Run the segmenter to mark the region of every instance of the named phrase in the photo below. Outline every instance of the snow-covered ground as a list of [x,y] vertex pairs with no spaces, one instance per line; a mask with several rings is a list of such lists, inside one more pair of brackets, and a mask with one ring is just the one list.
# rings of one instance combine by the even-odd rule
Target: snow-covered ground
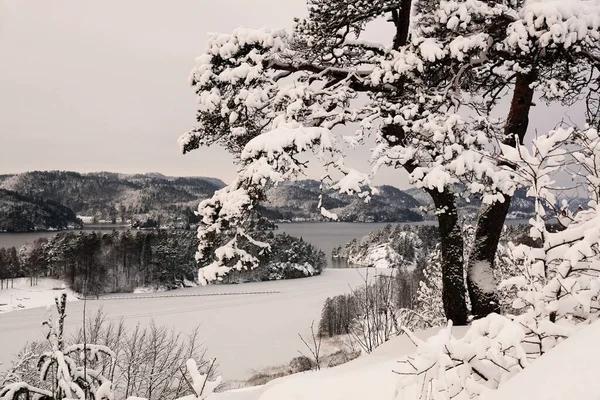
[[[29,278],[19,278],[14,280],[12,287],[8,289],[0,289],[0,313],[5,313],[17,310],[46,306],[49,304],[54,304],[54,298],[56,294],[60,292],[63,283],[62,281],[46,278],[40,278],[35,286],[30,286],[30,282]],[[67,289],[68,301],[72,301],[77,300],[76,295],[71,291]]]
[[[138,323],[147,324],[153,319],[159,325],[175,326],[181,332],[190,332],[195,325],[200,325],[201,337],[208,351],[208,356],[217,358],[224,380],[238,380],[248,378],[254,369],[287,363],[298,354],[298,350],[304,350],[297,333],[309,336],[311,321],[318,323],[322,305],[326,298],[351,291],[349,287],[363,285],[364,269],[326,269],[321,276],[301,279],[228,285],[210,285],[206,287],[185,288],[164,293],[170,295],[181,293],[182,297],[163,297],[129,294],[130,300],[117,299],[91,300],[87,302],[87,314],[91,315],[101,307],[113,322],[123,318],[127,327],[132,328]],[[42,340],[45,332],[41,324],[46,314],[45,308],[32,308],[0,315],[0,361],[7,361],[28,341]],[[83,300],[68,304],[67,310],[66,329],[69,334],[75,332],[82,322]]]
[[[315,371],[301,373],[274,380],[263,386],[241,389],[212,395],[209,400],[278,400],[283,399],[306,400],[354,400],[377,399],[394,399],[398,380],[398,375],[393,372],[397,367],[397,361],[403,355],[411,353],[415,350],[415,346],[405,334],[383,344],[370,354],[363,356],[337,367]],[[437,333],[440,328],[433,328],[415,333],[418,338],[425,339]],[[454,334],[460,336],[466,331],[466,327],[454,328]]]
[[351,259],[350,262],[355,264],[362,265],[369,265],[373,266],[377,268],[391,268],[398,263],[401,258],[395,250],[387,243],[379,245],[370,248],[365,256],[359,260]]
[[[212,395],[209,400],[274,400],[283,399],[306,400],[352,400],[375,399],[394,399],[399,376],[393,372],[397,367],[397,360],[416,349],[406,334],[393,339],[377,348],[374,352],[337,367],[318,371],[312,371],[284,377],[270,382],[263,386],[240,389]],[[600,347],[597,342],[600,335],[600,321],[578,332],[541,357],[496,390],[483,394],[481,400],[530,400],[534,399],[553,400],[596,400],[600,398]],[[440,328],[418,331],[415,335],[421,339],[426,339],[436,333]],[[463,336],[468,327],[455,327],[452,332],[456,336]]]
[[581,330],[538,359],[524,370],[516,375],[497,390],[484,396],[482,400],[529,400],[533,399],[554,400],[595,400],[600,399],[600,346],[598,342],[600,335],[600,321],[593,324]]

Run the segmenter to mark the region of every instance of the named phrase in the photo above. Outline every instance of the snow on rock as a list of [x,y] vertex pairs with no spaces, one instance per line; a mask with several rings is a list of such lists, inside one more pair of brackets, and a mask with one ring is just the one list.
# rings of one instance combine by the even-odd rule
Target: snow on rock
[[386,244],[379,245],[368,249],[367,255],[359,259],[350,258],[349,261],[354,264],[372,266],[378,268],[392,268],[399,264],[401,260],[401,256],[392,248],[390,244],[386,243]]
[[349,242],[343,247],[334,252],[334,257],[347,259],[349,264],[354,265],[382,268],[402,268],[408,271],[412,271],[416,267],[418,260],[428,253],[426,246],[419,234],[427,235],[425,229],[399,225],[395,227],[390,226],[378,231],[373,231],[359,240],[353,240]]
[[30,278],[19,278],[14,280],[13,287],[0,290],[0,313],[4,313],[16,310],[53,305],[55,297],[62,290],[66,290],[67,294],[67,301],[73,301],[78,300],[77,295],[72,291],[68,289],[64,289],[64,284],[62,281],[48,278],[39,278],[36,286],[30,286]]
[[326,218],[336,221],[338,220],[338,215],[329,211],[323,207],[320,208],[321,215],[322,215]]
[[598,337],[600,337],[600,321],[593,324],[581,330],[538,359],[524,370],[516,375],[497,390],[482,396],[482,400],[528,400],[533,399],[556,400],[572,399],[581,400],[595,400],[600,398],[600,362],[600,346],[598,346]]

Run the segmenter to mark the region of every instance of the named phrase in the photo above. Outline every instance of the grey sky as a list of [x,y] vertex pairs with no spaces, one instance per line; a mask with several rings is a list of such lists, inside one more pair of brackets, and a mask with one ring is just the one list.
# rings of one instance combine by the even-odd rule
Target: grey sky
[[[195,58],[204,51],[207,32],[228,32],[241,25],[252,28],[269,27],[290,27],[294,16],[305,15],[304,0],[174,0],[98,0],[0,0],[0,174],[35,170],[61,169],[86,172],[103,170],[130,173],[155,171],[170,175],[205,175],[231,180],[235,173],[230,157],[220,149],[201,149],[185,156],[180,154],[176,139],[194,125],[196,104],[194,94],[186,82]],[[532,125],[542,131],[551,128],[566,112],[562,109],[548,110],[540,106],[533,111]],[[383,171],[377,182],[405,187],[405,177],[393,171]],[[386,25],[372,32],[373,38],[387,42],[391,39]],[[368,149],[353,154],[354,159],[367,160]],[[366,170],[366,161],[356,164]]]

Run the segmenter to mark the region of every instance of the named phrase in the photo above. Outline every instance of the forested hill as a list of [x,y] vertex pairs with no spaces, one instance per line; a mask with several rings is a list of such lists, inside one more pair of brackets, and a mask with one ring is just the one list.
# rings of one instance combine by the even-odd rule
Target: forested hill
[[[393,186],[381,186],[377,195],[373,197],[368,204],[356,196],[349,196],[330,189],[326,190],[323,195],[323,205],[327,210],[337,214],[341,221],[366,222],[420,221],[424,218],[415,209],[421,204],[411,196]],[[294,220],[292,219],[319,220],[323,219],[318,208],[320,189],[320,182],[313,180],[300,180],[302,181],[286,182],[267,190],[267,200],[263,204],[263,214],[272,219]]]
[[[100,220],[123,220],[152,218],[160,224],[175,225],[187,225],[192,222],[197,222],[192,213],[197,207],[200,200],[210,197],[217,190],[226,185],[218,179],[201,177],[183,178],[168,177],[157,173],[138,175],[129,175],[102,172],[84,174],[66,171],[53,171],[43,172],[35,171],[14,175],[0,175],[0,187],[27,196],[34,196],[55,201],[68,207],[78,215],[92,216]],[[415,221],[424,219],[415,209],[421,204],[411,196],[393,186],[380,186],[378,194],[367,205],[361,198],[345,195],[331,189],[326,191],[323,205],[329,210],[337,214],[342,221],[372,222]],[[320,192],[318,180],[301,180],[282,184],[267,191],[267,201],[263,202],[262,211],[268,218],[276,220],[323,220],[317,206]]]
[[[109,221],[137,221],[143,226],[163,226],[186,227],[199,221],[193,213],[201,200],[210,197],[217,190],[226,185],[219,179],[203,177],[169,177],[158,173],[131,175],[104,172],[84,174],[66,171],[35,171],[12,175],[0,175],[0,189],[12,191],[28,198],[45,199],[64,205],[76,214]],[[385,185],[378,187],[379,192],[368,204],[356,196],[349,196],[328,188],[323,195],[323,206],[338,216],[339,220],[353,222],[391,222],[418,221],[424,218],[418,207],[431,204],[429,196],[420,189],[411,189],[404,191],[392,186]],[[320,182],[312,179],[282,183],[267,190],[267,200],[262,203],[259,209],[270,220],[324,220],[317,207],[320,193]],[[518,191],[513,198],[510,217],[521,218],[529,216],[533,211],[533,200],[526,197],[524,189]],[[458,203],[463,213],[476,215],[480,204],[476,199],[469,203],[462,200]],[[23,217],[31,224],[35,222]]]
[[70,227],[76,227],[80,226],[80,222],[72,210],[58,203],[51,200],[24,196],[8,190],[0,189],[0,232],[26,232],[38,230],[61,230]]
[[65,171],[53,171],[43,172],[36,171],[13,175],[0,175],[0,188],[17,192],[25,196],[34,196],[51,200],[63,204],[79,215],[93,216],[109,220],[118,218],[129,219],[136,214],[145,214],[161,210],[190,208],[195,209],[200,199],[208,198],[217,190],[225,186],[223,182],[213,178],[191,177],[174,178],[159,174],[129,175],[102,172],[83,174]]
[[[528,218],[535,213],[535,209],[534,198],[526,196],[527,188],[521,188],[516,191],[512,198],[508,216],[506,217],[509,219],[519,219]],[[474,197],[468,202],[463,199],[458,199],[457,204],[462,214],[476,215],[481,207],[481,201]],[[412,188],[405,191],[407,194],[411,196],[423,206],[427,206],[432,205],[433,202],[431,198],[424,190],[416,188]]]

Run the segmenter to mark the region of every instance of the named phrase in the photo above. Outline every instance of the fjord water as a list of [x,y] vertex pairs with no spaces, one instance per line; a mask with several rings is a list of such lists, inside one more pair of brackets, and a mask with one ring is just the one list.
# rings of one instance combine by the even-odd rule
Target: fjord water
[[[384,227],[388,223],[349,223],[341,222],[337,223],[331,222],[297,222],[293,223],[283,223],[278,225],[279,229],[274,232],[279,233],[286,233],[292,236],[300,237],[324,251],[328,259],[330,259],[331,252],[335,247],[342,246],[354,238],[359,239],[370,232]],[[20,247],[28,243],[33,243],[36,239],[44,237],[51,237],[57,234],[57,232],[31,232],[29,233],[0,233],[0,247]],[[96,225],[85,225],[84,231],[98,231],[107,232],[115,229],[120,230],[128,229],[126,226],[105,224],[100,224]],[[397,224],[435,224],[434,220],[421,222],[399,223]],[[337,266],[330,263],[331,268]],[[76,230],[69,232],[80,232]]]
[[83,229],[79,230],[60,231],[43,231],[33,232],[11,233],[0,232],[0,248],[4,247],[5,248],[14,247],[18,248],[27,244],[31,244],[36,240],[40,238],[49,238],[54,236],[58,233],[66,232],[77,233],[81,231],[90,231],[109,232],[115,230],[125,230],[130,228],[126,225],[110,224],[90,224],[84,225]]
[[[387,223],[317,222],[296,222],[278,224],[279,228],[276,233],[286,233],[292,236],[301,237],[307,242],[312,244],[325,252],[329,268],[342,268],[348,266],[343,260],[331,260],[331,251],[338,246],[343,246],[349,241],[355,238],[359,239],[372,231],[383,228]],[[20,247],[28,243],[33,243],[37,238],[54,236],[57,232],[32,232],[30,233],[0,233],[0,247]],[[104,224],[105,225],[88,225],[84,226],[84,231],[98,231],[123,230],[128,228],[124,226]],[[417,222],[393,223],[391,225],[433,225],[438,223],[434,220]],[[507,220],[506,225],[528,224],[528,220]]]

